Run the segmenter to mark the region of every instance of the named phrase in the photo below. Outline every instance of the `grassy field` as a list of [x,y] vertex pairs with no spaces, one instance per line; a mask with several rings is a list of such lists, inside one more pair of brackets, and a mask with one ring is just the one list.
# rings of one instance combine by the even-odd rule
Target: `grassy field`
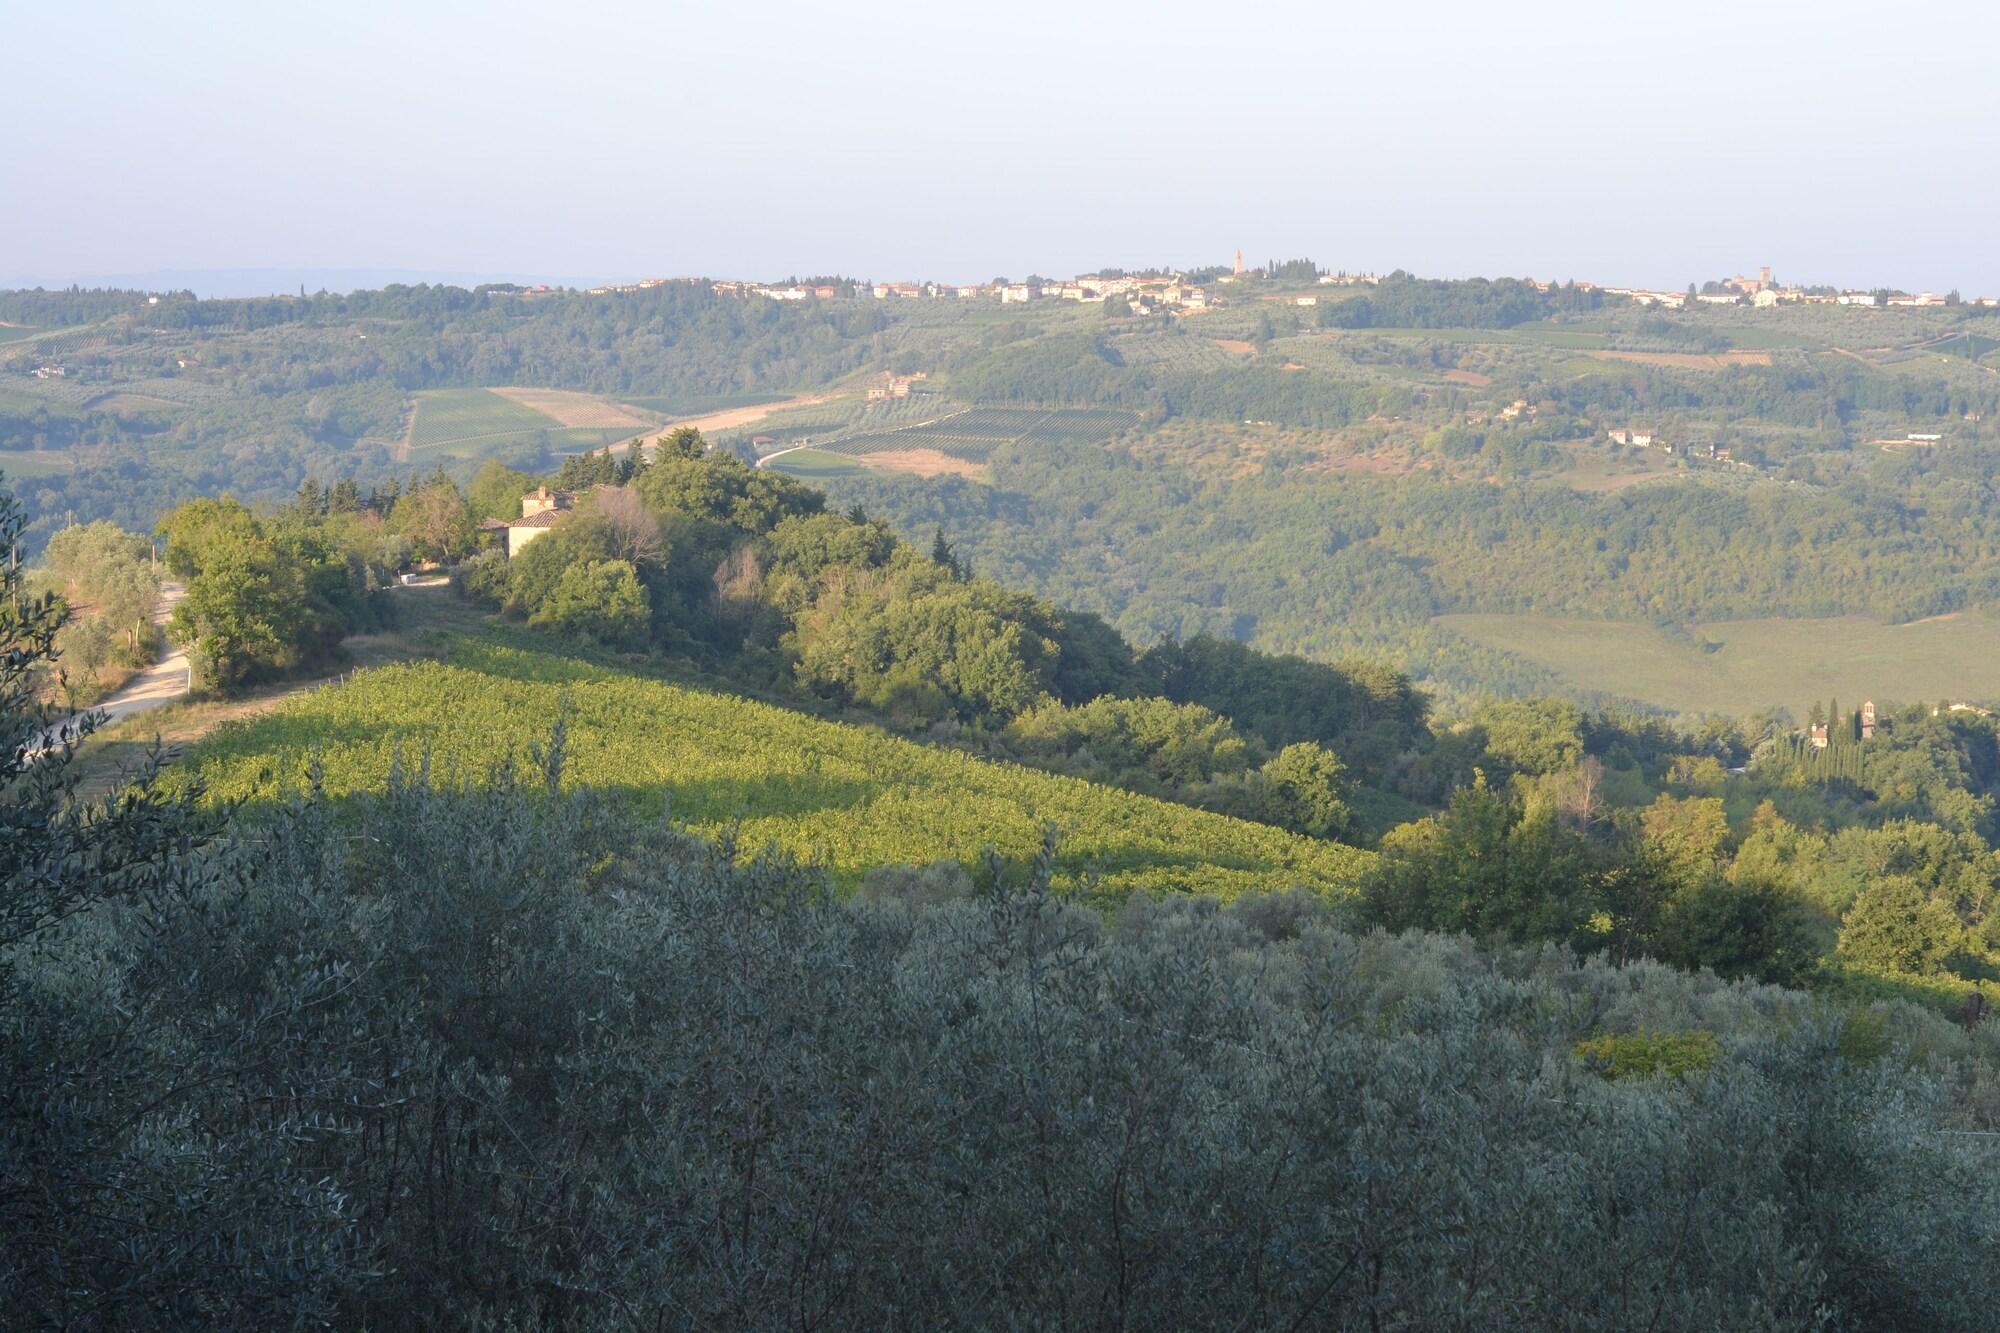
[[1532,616],[1447,615],[1438,623],[1483,644],[1508,651],[1546,666],[1579,687],[1646,701],[1674,710],[1742,715],[1773,705],[1786,705],[1799,715],[1815,699],[1898,701],[2000,698],[2000,620],[1965,615],[1892,627],[1862,618],[1717,622],[1694,627],[1708,645],[1646,625]]
[[987,762],[728,695],[660,682],[534,647],[500,630],[444,639],[441,659],[363,670],[347,683],[297,696],[264,715],[226,724],[195,748],[175,773],[201,777],[212,800],[272,798],[302,785],[311,756],[319,756],[327,789],[336,794],[381,787],[398,752],[409,766],[430,755],[433,772],[477,782],[492,764],[548,740],[556,718],[566,717],[566,782],[622,790],[642,814],[655,815],[670,801],[673,815],[709,832],[737,825],[745,852],[770,844],[823,861],[849,886],[870,866],[949,859],[974,864],[988,847],[1014,865],[1034,857],[1045,822],[1062,828],[1057,883],[1106,903],[1135,890],[1239,892],[1301,885],[1343,892],[1369,859],[1365,852],[1017,766]]
[[565,428],[558,419],[486,389],[423,390],[414,395],[415,413],[407,441],[412,456],[470,459],[519,447],[546,432],[551,449],[561,452],[599,447],[634,434],[631,428]]
[[860,473],[861,466],[848,457],[816,449],[799,449],[774,458],[766,466],[773,470],[808,479]]

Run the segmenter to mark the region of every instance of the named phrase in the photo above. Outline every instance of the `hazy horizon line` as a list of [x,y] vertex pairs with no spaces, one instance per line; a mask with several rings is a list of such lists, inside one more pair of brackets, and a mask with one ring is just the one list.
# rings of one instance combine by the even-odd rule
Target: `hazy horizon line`
[[[310,294],[344,294],[396,285],[432,284],[470,288],[495,284],[540,285],[576,289],[637,283],[642,280],[692,281],[697,280],[778,281],[776,276],[751,278],[732,272],[664,274],[653,272],[607,276],[558,275],[546,271],[462,270],[416,266],[297,266],[269,265],[234,268],[175,268],[82,274],[67,278],[16,273],[0,276],[0,291],[128,290],[149,293],[192,291],[198,299],[245,299],[296,294],[301,286]],[[1598,287],[1627,286],[1643,290],[1674,291],[1736,275],[1716,275],[1684,283],[1627,282],[1619,278],[1569,276],[1544,279],[1558,284],[1582,280]],[[1408,272],[1411,276],[1452,280],[1531,278],[1528,274],[1502,273],[1427,274],[1400,268],[1375,270],[1321,265],[1321,272],[1367,273]],[[1905,288],[1894,282],[1792,281],[1785,285],[1853,290],[1937,290],[1923,287]],[[933,281],[953,286],[989,282],[993,277],[881,277],[850,273],[837,275],[853,281]],[[1062,276],[1077,276],[1115,267],[1131,273],[1160,267],[1149,263],[1132,266],[1108,264]],[[1166,271],[1187,272],[1227,265],[1223,262],[1169,267]],[[809,267],[792,266],[782,277],[809,277]],[[1267,264],[1288,260],[1246,261],[1246,271],[1255,271]],[[1036,270],[1036,276],[1058,276],[1060,269]],[[1986,293],[1962,292],[1967,298]]]

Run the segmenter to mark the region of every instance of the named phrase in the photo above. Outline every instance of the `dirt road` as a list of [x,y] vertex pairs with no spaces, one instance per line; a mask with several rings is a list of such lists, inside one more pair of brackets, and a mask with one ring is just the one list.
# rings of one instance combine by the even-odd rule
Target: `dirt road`
[[[161,660],[137,673],[125,685],[94,707],[75,714],[45,731],[31,751],[38,756],[66,737],[75,738],[83,717],[95,717],[100,728],[122,719],[179,699],[191,691],[190,666],[185,650],[175,647]],[[165,584],[151,620],[157,626],[164,626],[186,591],[181,584]]]

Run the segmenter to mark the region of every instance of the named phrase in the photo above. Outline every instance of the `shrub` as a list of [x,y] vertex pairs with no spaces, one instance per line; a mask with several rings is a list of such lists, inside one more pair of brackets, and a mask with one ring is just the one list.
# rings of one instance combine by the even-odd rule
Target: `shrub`
[[1603,1035],[1578,1042],[1572,1050],[1585,1065],[1608,1080],[1658,1078],[1677,1078],[1710,1070],[1720,1054],[1714,1034],[1704,1029],[1679,1033],[1650,1033],[1643,1030],[1633,1034]]
[[604,647],[629,650],[644,649],[649,637],[650,607],[647,592],[629,561],[589,561],[567,566],[528,623]]

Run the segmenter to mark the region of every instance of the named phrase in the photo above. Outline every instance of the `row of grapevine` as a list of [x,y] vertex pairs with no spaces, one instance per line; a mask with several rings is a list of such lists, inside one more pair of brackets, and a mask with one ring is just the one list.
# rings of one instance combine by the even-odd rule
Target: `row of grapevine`
[[1136,425],[1139,419],[1135,413],[1109,409],[1066,409],[1050,413],[1024,438],[1039,442],[1085,444],[1097,443]]
[[793,854],[823,859],[845,885],[871,866],[955,859],[972,864],[986,847],[1017,864],[1034,855],[1045,822],[1063,829],[1058,868],[1061,886],[1105,899],[1135,891],[1203,890],[1222,894],[1303,885],[1338,892],[1352,885],[1369,853],[1018,766],[988,762],[730,696],[638,678],[587,662],[494,639],[459,638],[445,663],[426,662],[357,673],[350,683],[301,696],[277,712],[223,729],[202,745],[179,772],[204,782],[210,800],[273,800],[300,786],[314,757],[335,795],[380,788],[396,760],[478,783],[493,764],[547,740],[557,716],[566,718],[566,782],[627,791],[639,811],[663,810],[709,832],[737,825],[746,850],[773,843]]

